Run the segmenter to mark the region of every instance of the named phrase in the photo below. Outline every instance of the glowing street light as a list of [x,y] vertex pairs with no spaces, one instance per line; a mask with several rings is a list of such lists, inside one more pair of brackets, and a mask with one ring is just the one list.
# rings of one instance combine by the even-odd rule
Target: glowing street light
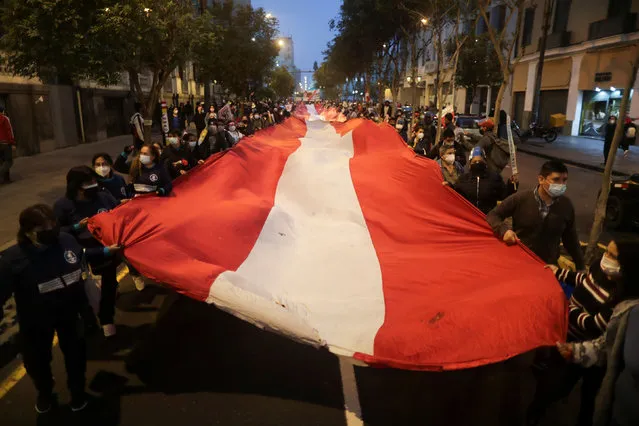
[[252,42],[255,42],[256,40],[255,36],[254,38],[253,36],[251,39]]
[[427,25],[428,21],[426,18],[422,18],[421,21],[422,25]]
[[266,19],[270,19],[274,17],[273,16],[271,13],[267,13],[265,16]]
[[285,44],[284,40],[280,39],[279,41],[278,39],[278,45],[281,47],[283,47]]

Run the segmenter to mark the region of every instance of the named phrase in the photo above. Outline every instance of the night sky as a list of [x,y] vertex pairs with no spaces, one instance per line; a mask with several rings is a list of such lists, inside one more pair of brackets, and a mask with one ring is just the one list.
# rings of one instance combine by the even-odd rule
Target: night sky
[[279,27],[283,36],[293,36],[295,64],[300,70],[307,71],[312,70],[313,62],[317,61],[320,65],[323,58],[322,51],[326,49],[326,44],[334,37],[328,26],[329,20],[337,17],[342,0],[252,0],[251,3],[254,8],[263,7],[265,11],[273,14],[279,21]]

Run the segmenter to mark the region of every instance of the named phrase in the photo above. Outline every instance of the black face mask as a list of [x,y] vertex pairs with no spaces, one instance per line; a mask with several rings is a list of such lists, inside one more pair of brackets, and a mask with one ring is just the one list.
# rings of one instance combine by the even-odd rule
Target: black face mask
[[51,229],[39,231],[36,234],[36,238],[39,243],[48,246],[55,244],[58,240],[60,232],[59,226],[58,228],[57,226]]
[[487,169],[487,164],[483,162],[479,162],[477,163],[471,164],[470,168],[473,175],[481,175],[485,173]]

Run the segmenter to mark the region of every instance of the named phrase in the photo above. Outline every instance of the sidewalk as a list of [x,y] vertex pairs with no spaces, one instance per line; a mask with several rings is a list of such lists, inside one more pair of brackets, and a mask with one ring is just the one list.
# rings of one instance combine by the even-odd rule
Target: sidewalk
[[20,157],[15,159],[11,172],[13,183],[0,186],[0,241],[0,252],[7,248],[14,239],[18,228],[18,215],[24,208],[37,203],[53,204],[60,197],[64,195],[66,184],[66,173],[72,167],[80,165],[89,165],[93,155],[99,152],[106,152],[115,157],[127,143],[131,143],[131,135],[124,135],[97,142],[84,144],[27,157]]
[[[544,158],[551,159],[558,159],[570,164],[596,171],[604,172],[603,160],[603,140],[594,139],[582,137],[566,136],[560,136],[554,143],[550,144],[541,139],[530,139],[526,142],[520,143],[517,147],[518,151]],[[630,147],[630,153],[628,158],[624,158],[622,149],[618,150],[613,170],[613,175],[624,176],[639,173],[639,146],[635,145]]]

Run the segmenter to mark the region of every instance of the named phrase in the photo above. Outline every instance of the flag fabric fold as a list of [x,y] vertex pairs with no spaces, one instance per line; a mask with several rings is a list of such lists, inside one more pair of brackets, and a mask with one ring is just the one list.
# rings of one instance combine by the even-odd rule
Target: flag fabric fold
[[311,105],[296,108],[297,116],[240,142],[235,148],[213,158],[177,181],[170,197],[141,197],[90,220],[90,230],[106,244],[122,244],[126,258],[143,274],[191,297],[212,304],[260,327],[375,365],[421,370],[448,370],[466,368],[497,362],[565,338],[567,324],[565,296],[553,276],[535,256],[521,246],[507,247],[495,238],[481,213],[447,187],[443,187],[439,166],[433,161],[415,156],[391,127],[364,120],[337,121],[340,115],[332,109],[320,113]]

